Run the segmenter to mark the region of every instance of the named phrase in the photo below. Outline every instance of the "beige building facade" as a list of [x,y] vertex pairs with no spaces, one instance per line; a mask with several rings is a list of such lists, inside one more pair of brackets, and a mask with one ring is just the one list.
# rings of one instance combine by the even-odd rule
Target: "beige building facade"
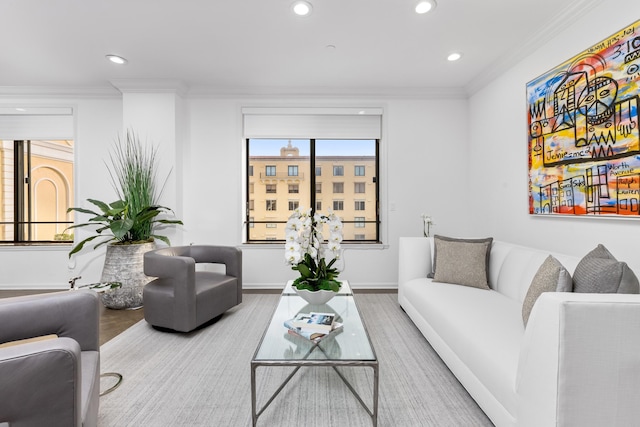
[[16,189],[14,176],[16,170],[14,141],[3,139],[0,143],[0,241],[5,242],[26,241],[63,241],[72,240],[72,235],[64,235],[64,231],[70,224],[65,222],[73,222],[73,213],[67,214],[67,209],[72,206],[74,190],[73,167],[73,141],[67,140],[43,141],[30,141],[30,163],[25,148],[24,165],[24,182],[22,208],[23,216],[19,221],[31,222],[31,224],[23,224],[17,234],[14,224],[16,218],[15,199]]
[[300,156],[298,148],[289,145],[280,149],[280,156],[249,156],[248,193],[248,241],[284,240],[286,220],[297,207],[308,209],[312,203],[310,191],[313,177],[315,180],[315,207],[317,213],[326,214],[331,209],[340,217],[344,224],[344,240],[377,241],[377,180],[375,156],[316,156],[315,167],[312,171],[310,156]]

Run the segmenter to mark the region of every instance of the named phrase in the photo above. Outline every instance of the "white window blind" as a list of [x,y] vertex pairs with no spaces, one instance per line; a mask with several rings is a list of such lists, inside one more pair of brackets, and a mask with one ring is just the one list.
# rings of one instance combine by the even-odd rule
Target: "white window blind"
[[329,139],[381,139],[381,127],[382,109],[377,108],[242,108],[244,138],[306,138]]
[[25,108],[24,111],[20,111],[15,108],[3,108],[0,108],[0,139],[5,140],[54,140],[59,139],[63,140],[74,139],[74,121],[72,108]]

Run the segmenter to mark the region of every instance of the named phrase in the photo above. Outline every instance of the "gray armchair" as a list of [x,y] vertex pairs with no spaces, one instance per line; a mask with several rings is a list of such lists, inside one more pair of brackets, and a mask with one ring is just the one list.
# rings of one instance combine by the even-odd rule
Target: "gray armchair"
[[[99,341],[99,299],[94,291],[80,290],[0,299],[0,343],[8,346],[0,348],[0,424],[12,427],[50,426],[97,426],[100,385],[99,372],[100,364]],[[59,337],[24,343],[14,342],[54,334]]]
[[[144,319],[153,326],[183,332],[188,332],[222,314],[242,301],[242,252],[234,247],[202,245],[171,247],[154,250],[144,254],[144,271],[147,276],[158,277],[143,287]],[[225,264],[225,272],[196,271],[196,263]]]

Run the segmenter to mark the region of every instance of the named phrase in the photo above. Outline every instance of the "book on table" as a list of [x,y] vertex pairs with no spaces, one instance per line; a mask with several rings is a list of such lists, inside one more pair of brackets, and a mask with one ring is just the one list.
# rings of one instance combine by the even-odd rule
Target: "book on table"
[[310,330],[321,331],[327,332],[332,330],[336,315],[333,313],[322,313],[313,312],[309,313],[299,313],[292,319],[290,321],[293,326]]
[[[335,322],[335,314],[331,313],[319,313],[322,315],[313,317],[316,313],[300,313],[294,317],[284,322],[284,326],[288,329],[288,333],[302,337],[312,341],[317,342],[326,336],[342,328],[342,323]],[[331,322],[328,326],[324,325],[318,329],[313,322],[319,322],[326,323]],[[308,327],[306,326],[312,323],[314,326]]]

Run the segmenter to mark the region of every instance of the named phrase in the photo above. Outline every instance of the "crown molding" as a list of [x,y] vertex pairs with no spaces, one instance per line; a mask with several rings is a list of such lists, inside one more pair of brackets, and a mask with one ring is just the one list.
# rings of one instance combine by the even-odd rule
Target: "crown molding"
[[190,87],[181,80],[175,79],[115,79],[109,81],[113,87],[122,93],[173,93],[183,97],[187,95]]
[[335,99],[351,99],[355,98],[388,99],[396,98],[405,99],[465,99],[469,96],[463,87],[379,87],[375,88],[369,87],[228,87],[206,86],[192,86],[189,92],[189,98],[259,98],[276,97],[286,99],[328,98]]
[[109,86],[81,87],[67,86],[0,86],[0,98],[12,98],[16,97],[23,98],[94,98],[120,98],[122,94],[113,87]]
[[508,69],[514,66],[542,46],[556,37],[567,28],[567,22],[573,22],[578,18],[590,11],[595,6],[600,4],[601,0],[577,0],[560,10],[555,12],[553,17],[548,24],[542,27],[525,42],[518,45],[518,49],[513,49],[509,53],[498,58],[491,66],[486,68],[472,79],[465,87],[465,91],[471,96],[500,76]]

